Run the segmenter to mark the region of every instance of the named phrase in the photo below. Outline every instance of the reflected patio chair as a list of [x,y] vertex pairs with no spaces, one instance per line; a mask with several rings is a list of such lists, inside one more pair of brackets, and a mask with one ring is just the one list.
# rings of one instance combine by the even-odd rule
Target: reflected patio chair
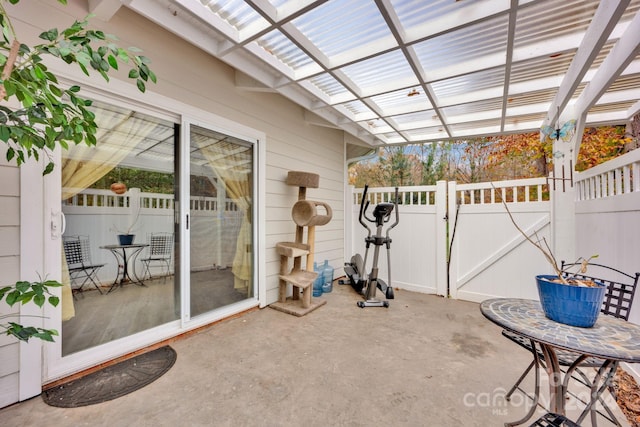
[[[574,275],[577,279],[598,281],[605,284],[606,288],[604,299],[601,308],[601,314],[628,320],[636,288],[640,277],[640,273],[628,274],[614,268],[594,263],[588,263],[589,274],[578,273]],[[605,364],[605,360],[594,357],[587,357],[579,362],[572,374],[572,378],[590,388],[591,402],[582,402],[587,405],[576,422],[580,424],[587,414],[591,415],[592,426],[596,426],[596,414],[599,414],[616,425],[620,425],[612,411],[606,404],[601,396],[607,387],[617,368],[619,362],[614,362],[610,370]],[[537,352],[532,361],[505,396],[508,401],[515,390],[519,390],[534,401],[533,410],[538,403],[539,397],[539,368],[536,359],[545,364],[544,354],[531,340],[511,331],[503,330],[501,334],[515,343],[531,352]],[[556,349],[559,364],[565,370],[573,365],[580,355],[568,350]],[[519,386],[533,368],[535,383],[533,397]],[[598,372],[593,379],[586,373],[585,368],[592,368]],[[568,264],[562,261],[561,269],[576,267],[579,264]],[[598,401],[606,413],[602,412],[595,407]],[[608,378],[601,377],[608,370]],[[595,270],[595,275],[590,274]]]
[[146,256],[140,260],[143,265],[143,277],[153,279],[153,275],[151,273],[152,264],[157,264],[160,266],[162,274],[161,275],[165,278],[171,274],[171,265],[173,250],[173,233],[161,232],[149,234],[147,241],[148,245]]
[[90,240],[88,236],[73,235],[75,236],[67,236],[63,237],[63,246],[70,278],[73,297],[77,299],[76,294],[83,292],[84,286],[90,283],[102,294],[99,284],[99,280],[97,276],[98,270],[106,264],[94,264],[91,260]]

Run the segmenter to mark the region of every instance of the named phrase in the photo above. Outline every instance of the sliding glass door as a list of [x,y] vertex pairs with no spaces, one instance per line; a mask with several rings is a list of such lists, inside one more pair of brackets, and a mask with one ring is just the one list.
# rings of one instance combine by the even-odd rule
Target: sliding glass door
[[224,133],[191,124],[189,128],[189,189],[190,193],[188,230],[190,243],[189,247],[190,263],[189,278],[190,316],[194,317],[224,306],[253,297],[254,293],[253,278],[253,192],[254,144]]
[[170,121],[106,103],[94,102],[92,107],[98,125],[97,146],[91,147],[81,144],[72,146],[62,154],[62,208],[66,225],[62,239],[63,251],[62,338],[62,356],[67,355],[137,333],[177,319],[180,315],[179,292],[174,285],[180,286],[175,280],[176,183],[175,160],[177,125]]
[[96,101],[92,107],[99,128],[96,147],[77,145],[63,152],[61,168],[61,201],[66,225],[61,241],[63,290],[62,299],[62,357],[120,340],[117,345],[125,349],[133,342],[120,339],[154,329],[154,336],[163,338],[158,326],[173,324],[165,328],[168,337],[197,317],[200,324],[216,316],[215,310],[254,298],[254,197],[255,143],[205,126],[156,117],[132,109]]

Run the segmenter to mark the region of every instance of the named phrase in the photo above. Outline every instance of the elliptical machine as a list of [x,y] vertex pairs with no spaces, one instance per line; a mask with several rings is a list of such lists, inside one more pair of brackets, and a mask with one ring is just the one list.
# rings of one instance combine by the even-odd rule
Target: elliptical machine
[[[388,233],[399,223],[398,200],[398,187],[395,188],[394,203],[383,202],[376,205],[373,211],[373,218],[368,217],[366,212],[370,204],[366,197],[369,186],[365,185],[361,201],[359,215],[359,221],[367,230],[368,234],[365,239],[366,247],[364,261],[360,254],[355,254],[348,263],[345,263],[344,270],[352,287],[359,293],[364,296],[364,301],[358,301],[357,305],[362,308],[367,307],[389,307],[389,302],[376,299],[376,288],[385,294],[386,299],[395,299],[391,280],[390,249],[391,239]],[[378,263],[380,248],[386,245],[387,255],[388,284],[378,277]],[[374,246],[373,258],[371,271],[367,277],[365,269],[370,245]],[[385,236],[383,236],[384,225],[389,221],[395,208],[395,222],[387,227]],[[374,236],[371,229],[364,220],[376,225]],[[346,284],[346,281],[339,281],[340,284]]]

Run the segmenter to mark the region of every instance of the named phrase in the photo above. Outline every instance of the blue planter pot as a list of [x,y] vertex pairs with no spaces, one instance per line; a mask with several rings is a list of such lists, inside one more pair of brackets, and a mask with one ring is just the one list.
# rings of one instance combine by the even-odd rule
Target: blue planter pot
[[125,234],[121,235],[118,235],[119,244],[123,246],[131,245],[133,242],[135,235],[131,234]]
[[554,275],[537,275],[536,279],[540,300],[544,313],[548,318],[557,322],[573,326],[582,327],[592,327],[595,323],[600,312],[605,292],[605,284],[599,284],[595,287],[585,287],[568,285],[549,281],[558,278]]

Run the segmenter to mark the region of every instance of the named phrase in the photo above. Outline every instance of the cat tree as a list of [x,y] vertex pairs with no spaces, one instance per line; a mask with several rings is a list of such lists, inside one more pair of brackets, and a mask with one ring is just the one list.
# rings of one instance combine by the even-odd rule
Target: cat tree
[[[327,224],[332,219],[332,211],[330,206],[323,202],[306,200],[306,188],[319,188],[319,175],[311,173],[295,171],[289,171],[285,184],[299,187],[298,198],[292,209],[292,218],[296,226],[295,242],[280,242],[275,245],[280,258],[279,285],[279,295],[278,302],[271,304],[272,308],[297,316],[302,316],[325,304],[325,300],[312,300],[312,285],[318,274],[313,270],[315,243],[315,227]],[[306,257],[306,267],[302,268],[302,257]],[[289,284],[292,285],[292,295],[288,298]],[[305,227],[307,232],[305,237]]]

